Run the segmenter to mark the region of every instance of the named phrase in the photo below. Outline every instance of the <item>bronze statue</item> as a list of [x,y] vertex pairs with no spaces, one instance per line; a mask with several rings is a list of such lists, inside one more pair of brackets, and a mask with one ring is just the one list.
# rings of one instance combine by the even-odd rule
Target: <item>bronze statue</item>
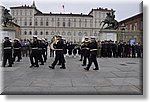
[[13,19],[14,20],[14,18],[12,18],[12,17],[9,12],[11,11],[5,8],[2,10],[2,24],[4,24],[4,27],[7,27],[8,22],[10,22],[11,20],[11,23]]
[[[111,12],[107,13],[106,19],[105,17],[105,20],[100,23],[100,27],[102,25],[102,29],[101,27],[102,30],[103,28],[106,24],[108,25],[105,29],[117,29],[118,27],[118,23],[116,19],[115,21],[115,17],[114,13],[115,11],[112,12],[110,13]],[[102,24],[103,23],[103,26]]]

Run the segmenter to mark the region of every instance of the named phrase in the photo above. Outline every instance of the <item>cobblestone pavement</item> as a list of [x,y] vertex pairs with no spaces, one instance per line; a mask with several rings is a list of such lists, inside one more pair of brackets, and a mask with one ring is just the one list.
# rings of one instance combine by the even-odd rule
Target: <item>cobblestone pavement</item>
[[89,71],[86,71],[82,69],[85,67],[83,67],[81,62],[79,61],[79,57],[75,58],[71,57],[66,57],[66,69],[62,69],[58,68],[61,66],[55,66],[57,67],[53,70],[48,68],[49,65],[53,62],[54,58],[49,58],[46,64],[44,65],[40,65],[40,67],[38,68],[29,68],[30,65],[28,57],[24,57],[21,62],[17,62],[12,66],[14,67],[9,67],[1,68],[1,70],[3,74],[3,84],[1,90],[3,93],[1,94],[141,94],[143,93],[143,89],[142,78],[143,80],[142,71],[142,59],[134,58],[98,58],[99,66],[100,66],[100,70],[96,71],[93,70],[94,66],[93,64]]

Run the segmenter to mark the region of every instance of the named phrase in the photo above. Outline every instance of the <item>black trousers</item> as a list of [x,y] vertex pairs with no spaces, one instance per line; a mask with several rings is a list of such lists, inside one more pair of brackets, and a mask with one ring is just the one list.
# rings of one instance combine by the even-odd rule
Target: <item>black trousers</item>
[[42,65],[43,63],[44,65],[43,56],[42,58],[43,53],[42,50],[37,51],[39,52],[38,57],[38,58]]
[[13,57],[13,61],[15,61],[16,57],[18,57],[18,61],[20,61],[21,57],[21,50],[14,50]]
[[87,66],[88,71],[89,69],[93,62],[94,64],[96,69],[99,69],[96,56],[97,55],[91,54],[89,58],[89,62]]
[[83,65],[86,65],[88,59],[89,62],[89,56],[85,55],[83,57]]
[[47,58],[47,54],[46,56],[47,52],[47,50],[43,49],[45,50],[42,50],[42,57],[44,58],[44,62],[46,62]]
[[3,62],[3,66],[4,68],[7,62],[8,59],[8,61],[9,66],[12,66],[12,53],[11,52],[9,53],[5,53],[4,51]]
[[61,64],[64,69],[65,67],[65,62],[64,55],[60,53],[61,54],[56,53],[55,59],[53,63],[52,64],[53,67],[55,67],[55,66],[59,60],[60,62],[61,60]]
[[32,51],[30,55],[30,59],[31,65],[35,65],[38,66],[38,53],[39,55],[38,50],[34,50],[36,51]]

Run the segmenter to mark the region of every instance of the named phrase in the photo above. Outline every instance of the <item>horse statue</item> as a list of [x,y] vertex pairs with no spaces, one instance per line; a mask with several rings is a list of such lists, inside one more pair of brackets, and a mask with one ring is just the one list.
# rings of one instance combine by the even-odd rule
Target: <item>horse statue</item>
[[[115,20],[115,16],[114,13],[115,11],[112,12],[112,14],[110,12],[109,13],[108,12],[106,18],[104,19],[104,21],[101,22],[100,24],[100,27],[102,25],[102,28],[101,29],[103,29],[104,26],[107,24],[107,27],[105,29],[117,29],[118,28],[118,21],[117,20]],[[103,24],[103,25],[102,25]]]
[[4,24],[4,27],[7,27],[7,25],[9,22],[13,22],[11,21],[15,19],[10,15],[9,11],[10,13],[10,10],[7,10],[5,7],[2,11],[2,24]]

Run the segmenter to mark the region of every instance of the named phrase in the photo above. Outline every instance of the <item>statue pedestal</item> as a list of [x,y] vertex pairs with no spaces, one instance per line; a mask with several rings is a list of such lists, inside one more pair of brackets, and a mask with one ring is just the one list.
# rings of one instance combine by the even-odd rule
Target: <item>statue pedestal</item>
[[117,30],[104,29],[100,31],[100,36],[99,37],[100,41],[108,40],[117,41]]
[[0,42],[2,42],[2,40],[3,40],[5,36],[7,36],[11,39],[13,39],[11,40],[15,39],[15,34],[16,32],[14,28],[10,27],[2,27],[0,30],[0,39],[1,37]]

